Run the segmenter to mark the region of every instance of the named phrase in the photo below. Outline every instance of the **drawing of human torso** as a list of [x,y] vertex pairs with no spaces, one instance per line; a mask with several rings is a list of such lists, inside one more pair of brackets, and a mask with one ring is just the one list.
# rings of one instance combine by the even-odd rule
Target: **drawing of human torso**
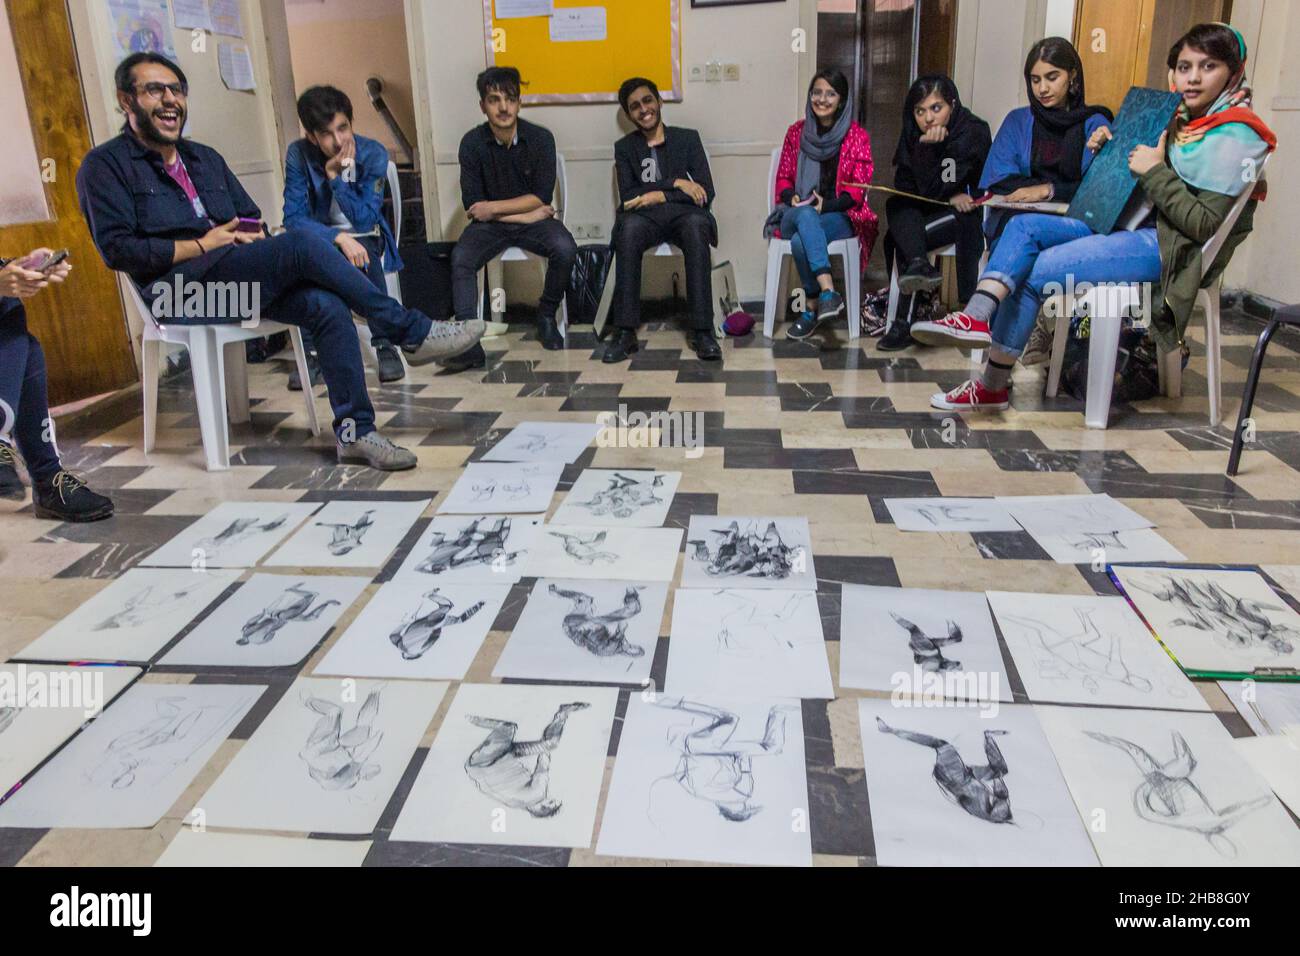
[[155,703],[155,715],[133,729],[120,734],[109,742],[96,765],[85,772],[85,781],[94,786],[121,790],[138,784],[147,785],[155,784],[190,759],[221,724],[209,720],[204,730],[205,716],[219,708],[209,705],[191,703],[183,696],[160,698]]
[[383,731],[375,728],[380,709],[382,687],[369,693],[358,711],[352,724],[347,730],[343,729],[344,708],[339,704],[314,696],[305,697],[302,702],[310,710],[319,716],[298,756],[306,763],[308,775],[326,791],[352,790],[360,783],[378,775],[382,768],[379,762],[371,759],[383,738]]
[[627,587],[622,606],[605,614],[595,614],[593,597],[580,591],[560,589],[553,584],[549,586],[549,593],[573,602],[572,608],[563,618],[562,629],[571,642],[598,657],[624,656],[638,658],[644,655],[646,649],[629,641],[626,635],[629,620],[642,612],[638,588]]
[[460,614],[451,614],[454,603],[439,592],[437,587],[422,596],[420,605],[403,619],[402,623],[390,633],[390,641],[400,652],[404,660],[414,660],[423,656],[442,637],[443,629],[470,619],[485,606],[485,601],[478,601]]
[[367,510],[353,523],[338,523],[316,522],[317,527],[324,527],[331,530],[331,537],[327,546],[333,556],[342,556],[348,554],[362,545],[366,533],[373,525],[373,510]]
[[597,492],[589,500],[576,503],[594,516],[612,515],[619,518],[628,518],[643,509],[663,502],[655,493],[656,489],[661,487],[666,476],[658,473],[649,481],[642,480],[616,473],[609,480],[609,487]]
[[236,641],[237,645],[262,645],[270,642],[284,626],[292,622],[314,622],[326,609],[341,602],[331,599],[311,607],[320,594],[306,588],[302,582],[288,587],[269,605],[248,619],[243,626],[241,635]]

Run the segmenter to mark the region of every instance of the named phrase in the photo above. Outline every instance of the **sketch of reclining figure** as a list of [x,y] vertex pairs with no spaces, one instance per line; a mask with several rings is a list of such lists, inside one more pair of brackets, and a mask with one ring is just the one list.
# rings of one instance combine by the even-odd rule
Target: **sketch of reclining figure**
[[622,607],[603,615],[594,614],[594,599],[586,593],[562,589],[551,583],[548,589],[550,594],[573,601],[572,609],[563,617],[562,626],[567,637],[576,645],[599,657],[619,656],[640,657],[644,655],[645,649],[628,641],[626,637],[627,621],[642,612],[638,588],[628,587],[625,592]]
[[466,760],[464,766],[466,775],[482,793],[512,808],[522,809],[538,819],[553,816],[561,810],[562,802],[549,795],[551,754],[558,748],[569,714],[589,708],[585,701],[561,704],[537,741],[516,741],[518,726],[515,722],[467,714],[467,719],[476,726],[488,730],[488,735]]
[[237,645],[262,645],[270,642],[283,626],[293,621],[308,622],[317,620],[322,613],[331,606],[341,604],[336,600],[327,600],[312,608],[312,604],[319,596],[318,592],[307,590],[301,582],[287,588],[269,605],[247,620],[243,626],[241,637],[236,640]]
[[656,496],[655,489],[661,488],[666,476],[658,473],[648,482],[617,473],[609,479],[609,487],[594,494],[589,500],[576,503],[595,516],[611,514],[619,518],[628,518],[643,508],[662,503],[662,499]]
[[715,529],[711,532],[721,538],[713,552],[704,540],[690,540],[694,549],[692,557],[705,565],[705,572],[711,576],[742,576],[782,579],[789,577],[793,570],[793,557],[797,550],[785,545],[775,523],[771,521],[761,538],[751,527],[742,533],[737,522],[733,521],[727,529]]
[[258,518],[238,518],[231,521],[227,527],[217,534],[197,541],[194,547],[207,553],[209,559],[216,557],[223,548],[230,548],[260,534],[276,530],[283,526],[288,520],[288,514],[283,514],[263,524],[258,524]]
[[478,601],[459,615],[448,614],[454,606],[453,602],[440,594],[440,589],[434,588],[423,596],[421,603],[413,613],[405,617],[400,625],[390,633],[390,642],[401,651],[403,659],[410,660],[421,658],[441,637],[443,628],[461,623],[472,617],[485,606],[485,601]]
[[213,732],[201,734],[196,731],[205,711],[213,708],[209,706],[189,704],[184,696],[160,698],[155,703],[155,714],[134,729],[118,735],[107,745],[98,764],[86,772],[86,779],[94,785],[122,789],[129,788],[146,774],[150,781],[160,779],[185,762]]
[[1159,600],[1170,604],[1190,616],[1174,619],[1173,626],[1183,625],[1207,632],[1234,648],[1249,649],[1262,645],[1279,655],[1293,653],[1300,632],[1288,626],[1275,624],[1262,612],[1266,610],[1281,610],[1282,606],[1234,596],[1212,581],[1202,584],[1190,579],[1182,579],[1170,574],[1163,589],[1153,590],[1140,586]]
[[333,556],[343,556],[361,546],[366,532],[374,524],[371,517],[374,513],[373,509],[365,512],[352,524],[342,523],[315,522],[317,526],[331,529],[332,534],[327,546]]
[[380,693],[379,688],[369,693],[359,709],[352,728],[342,730],[343,708],[334,702],[313,696],[302,699],[304,706],[320,716],[310,732],[299,757],[307,764],[309,775],[325,790],[333,791],[353,789],[359,782],[373,778],[382,770],[381,765],[369,760],[383,738],[383,732],[374,730],[374,724],[379,712]]
[[926,734],[893,728],[877,717],[877,730],[936,751],[933,777],[941,792],[970,815],[988,822],[1000,824],[1013,822],[1008,789],[1004,780],[1009,768],[994,737],[1007,734],[1002,730],[984,730],[984,748],[988,765],[969,767],[954,746],[947,741]]
[[443,532],[433,532],[430,541],[431,551],[415,568],[420,573],[439,574],[455,568],[492,563],[499,559],[505,564],[513,564],[519,555],[524,553],[523,549],[511,552],[506,552],[504,546],[511,532],[511,519],[503,516],[488,531],[479,531],[481,518],[475,520],[452,537]]
[[175,591],[167,591],[154,585],[147,585],[129,597],[122,608],[96,624],[92,629],[98,631],[123,628],[134,628],[161,617],[180,607],[190,595],[204,585],[205,581],[198,580]]
[[923,672],[939,672],[962,669],[960,661],[944,658],[942,648],[950,644],[962,642],[963,637],[962,630],[956,622],[947,620],[948,633],[946,637],[927,635],[918,625],[890,611],[890,615],[898,625],[909,633],[909,646],[916,664],[920,666]]

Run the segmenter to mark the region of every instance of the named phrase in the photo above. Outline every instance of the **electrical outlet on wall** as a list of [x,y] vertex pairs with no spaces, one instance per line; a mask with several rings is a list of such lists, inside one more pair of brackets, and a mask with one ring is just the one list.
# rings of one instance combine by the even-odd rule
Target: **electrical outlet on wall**
[[728,63],[723,65],[723,77],[725,81],[734,82],[740,80],[740,68],[739,64],[733,63]]
[[705,69],[707,82],[713,83],[722,81],[722,64],[718,61],[709,61],[706,65]]
[[703,82],[705,79],[705,66],[701,63],[695,63],[689,65],[687,80],[689,82]]
[[588,238],[587,227],[583,224],[575,224],[572,228],[572,234],[575,239],[584,239]]
[[603,238],[603,226],[599,223],[593,223],[588,228],[588,237],[592,239],[599,239]]

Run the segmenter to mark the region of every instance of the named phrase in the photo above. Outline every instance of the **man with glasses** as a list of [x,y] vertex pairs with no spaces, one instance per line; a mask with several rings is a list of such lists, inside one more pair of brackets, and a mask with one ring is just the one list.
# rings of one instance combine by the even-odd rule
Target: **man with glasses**
[[134,53],[121,62],[115,76],[118,103],[127,120],[120,135],[89,152],[76,176],[80,205],[100,254],[109,267],[129,274],[161,323],[190,324],[239,321],[244,315],[185,315],[165,292],[173,285],[201,284],[208,292],[204,301],[218,300],[213,287],[246,288],[268,318],[302,327],[314,338],[333,411],[337,458],[388,471],[415,468],[416,456],[378,434],[351,313],[356,312],[384,330],[386,339],[412,348],[408,361],[417,365],[459,354],[474,345],[484,332],[482,323],[437,322],[383,294],[329,242],[309,232],[292,232],[266,239],[259,210],[217,151],[182,137],[188,110],[188,83],[180,67],[156,53]]
[[[545,283],[539,304],[538,339],[547,351],[564,348],[555,317],[566,290],[577,251],[576,243],[552,206],[556,181],[556,145],[550,130],[519,118],[521,77],[517,68],[492,66],[476,78],[481,110],[488,120],[465,134],[459,148],[462,202],[470,220],[452,254],[453,299],[456,318],[467,323],[478,316],[478,270],[507,248],[516,246],[548,259]],[[453,368],[479,367],[485,362],[481,348],[466,354],[464,360],[441,363]]]
[[722,352],[714,334],[711,282],[712,261],[710,247],[717,243],[717,226],[710,209],[715,193],[708,162],[697,130],[665,126],[661,114],[662,101],[656,84],[650,79],[635,77],[624,82],[619,91],[619,104],[637,128],[614,144],[620,206],[612,236],[616,259],[616,275],[611,318],[617,331],[604,351],[603,363],[624,362],[638,347],[642,255],[665,241],[676,245],[683,251],[691,326],[688,343],[702,361],[720,361]]

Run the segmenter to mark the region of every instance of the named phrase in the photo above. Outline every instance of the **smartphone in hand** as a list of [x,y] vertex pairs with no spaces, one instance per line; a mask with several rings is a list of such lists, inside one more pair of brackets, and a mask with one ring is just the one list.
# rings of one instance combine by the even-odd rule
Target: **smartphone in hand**
[[32,271],[45,273],[47,274],[69,257],[69,252],[66,248],[55,252],[49,253],[37,259],[27,258],[22,263],[23,267]]
[[236,228],[236,232],[243,233],[262,234],[264,230],[262,221],[259,219],[251,219],[240,217]]

